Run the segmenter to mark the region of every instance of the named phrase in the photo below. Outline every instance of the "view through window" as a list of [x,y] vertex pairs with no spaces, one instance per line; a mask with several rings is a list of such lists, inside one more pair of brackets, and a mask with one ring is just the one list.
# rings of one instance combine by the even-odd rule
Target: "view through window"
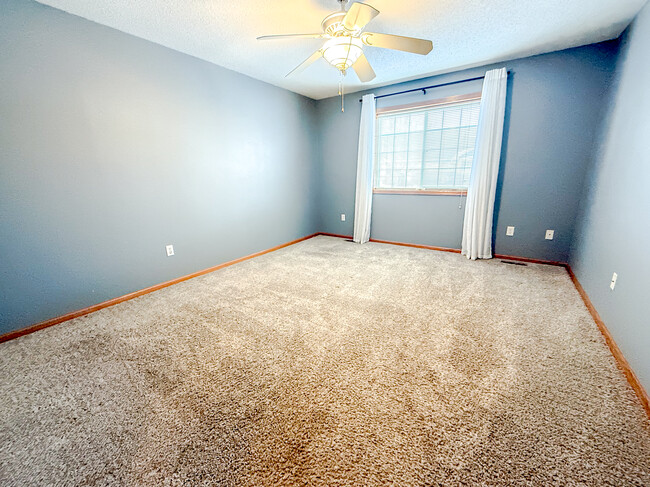
[[419,109],[378,114],[376,126],[375,189],[467,190],[474,151],[481,99],[473,99],[468,101],[441,104]]

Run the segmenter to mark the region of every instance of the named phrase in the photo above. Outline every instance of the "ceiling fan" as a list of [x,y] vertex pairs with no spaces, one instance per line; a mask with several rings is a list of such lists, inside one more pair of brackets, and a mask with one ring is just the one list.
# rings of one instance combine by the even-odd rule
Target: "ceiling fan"
[[347,69],[352,68],[362,82],[369,82],[377,76],[365,56],[363,50],[364,46],[376,47],[404,51],[424,55],[428,54],[433,48],[432,42],[428,40],[379,33],[365,32],[364,28],[372,19],[378,15],[379,11],[370,5],[358,2],[352,3],[349,9],[345,9],[348,0],[337,0],[341,6],[341,10],[328,15],[321,23],[322,32],[311,34],[270,35],[258,37],[257,40],[267,40],[301,38],[314,38],[327,39],[323,46],[285,76],[288,77],[297,74],[322,57],[330,64],[335,67],[345,76]]

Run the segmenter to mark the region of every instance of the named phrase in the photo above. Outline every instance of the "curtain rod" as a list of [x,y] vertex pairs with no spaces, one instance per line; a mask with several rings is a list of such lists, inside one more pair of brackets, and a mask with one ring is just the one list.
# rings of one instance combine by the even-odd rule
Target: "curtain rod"
[[[382,95],[376,96],[375,100],[382,98],[387,97],[413,92],[422,91],[425,95],[427,89],[431,89],[446,86],[462,83],[480,80],[485,78],[485,76],[481,76],[472,78],[433,85],[428,86],[424,87],[411,89],[398,92],[390,93]],[[507,71],[508,76],[512,71]],[[359,98],[359,102],[363,101]]]

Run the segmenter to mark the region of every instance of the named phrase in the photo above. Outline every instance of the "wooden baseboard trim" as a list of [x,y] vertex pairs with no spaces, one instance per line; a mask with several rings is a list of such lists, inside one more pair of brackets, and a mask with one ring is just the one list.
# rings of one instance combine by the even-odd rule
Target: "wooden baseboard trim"
[[402,242],[390,241],[375,239],[371,238],[370,241],[372,242],[386,244],[408,247],[424,249],[446,252],[456,253],[460,254],[461,250],[459,249],[450,248],[433,246],[417,244],[406,243]]
[[557,261],[553,261],[523,257],[509,255],[499,254],[494,254],[493,258],[497,259],[510,260],[522,262],[539,264],[566,267],[567,265],[566,263]]
[[[391,241],[370,238],[370,242],[417,248],[424,249],[446,252],[457,253],[461,254],[461,249],[442,247],[417,244],[403,242]],[[568,265],[563,262],[538,259],[500,254],[494,254],[492,258],[539,264],[565,267]],[[321,235],[346,239],[352,239],[352,236],[321,232],[317,235]]]
[[69,320],[86,315],[91,313],[120,303],[161,289],[235,264],[296,244],[320,234],[316,233],[277,246],[224,263],[152,286],[121,296],[78,310],[35,324],[25,328],[13,331],[0,335],[0,343],[8,341]]
[[[447,252],[460,253],[460,249],[456,249],[416,244],[406,243],[402,242],[390,241],[376,239],[370,238],[370,242],[386,244],[409,247]],[[344,235],[328,233],[321,232],[319,235],[334,237],[339,238],[347,239],[351,240],[353,237],[348,235]]]
[[[459,249],[448,248],[408,243],[375,239],[371,238],[370,242],[386,244],[409,247],[425,249],[439,251],[456,253],[460,253],[462,251]],[[322,232],[317,235],[327,236],[351,240],[354,237],[347,235],[335,234]]]
[[584,289],[578,280],[570,266],[567,263],[566,268],[568,273],[583,301],[604,338],[609,349],[627,380],[639,399],[649,419],[650,419],[650,399],[647,392],[644,388],[620,349],[614,340],[610,332],[604,323]]
[[331,233],[319,232],[317,235],[333,237],[338,238],[347,239],[351,240],[353,237],[350,235],[335,234]]

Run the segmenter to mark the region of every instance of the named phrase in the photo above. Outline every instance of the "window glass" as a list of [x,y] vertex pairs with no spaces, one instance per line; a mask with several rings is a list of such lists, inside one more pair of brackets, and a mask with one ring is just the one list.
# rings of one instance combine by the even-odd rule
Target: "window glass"
[[467,190],[474,151],[480,106],[480,100],[472,100],[404,112],[380,114],[376,126],[376,162],[375,187],[379,189],[422,189]]

